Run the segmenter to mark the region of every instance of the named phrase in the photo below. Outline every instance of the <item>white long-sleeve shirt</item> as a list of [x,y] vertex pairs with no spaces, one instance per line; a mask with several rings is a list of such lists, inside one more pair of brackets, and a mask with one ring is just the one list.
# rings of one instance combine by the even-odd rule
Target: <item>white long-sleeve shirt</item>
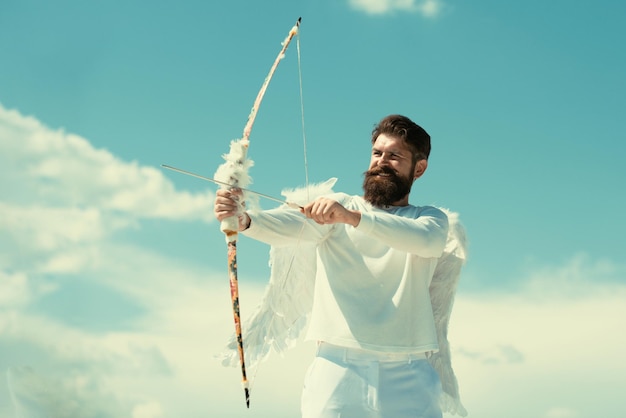
[[335,345],[386,352],[424,352],[438,350],[437,338],[429,292],[429,286],[438,258],[443,253],[448,231],[448,221],[446,215],[438,209],[430,206],[418,207],[410,205],[401,207],[375,208],[360,197],[339,193],[328,196],[348,209],[361,211],[361,219],[357,228],[344,224],[320,225],[304,218],[298,211],[282,208],[251,214],[251,226],[244,234],[274,246],[293,245],[299,240],[317,242],[317,270],[313,305],[307,339],[327,342]]

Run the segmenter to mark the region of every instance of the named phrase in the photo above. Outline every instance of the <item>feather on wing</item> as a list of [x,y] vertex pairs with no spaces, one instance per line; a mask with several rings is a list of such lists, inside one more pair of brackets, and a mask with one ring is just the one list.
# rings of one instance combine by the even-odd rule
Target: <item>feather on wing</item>
[[[294,246],[271,247],[270,252],[270,262],[271,271],[270,280],[261,302],[250,317],[243,323],[244,347],[247,362],[252,365],[265,359],[273,351],[281,353],[294,346],[308,323],[308,316],[312,309],[313,295],[317,261],[315,244],[300,241]],[[332,178],[325,182],[304,188],[286,190],[281,193],[288,201],[302,205],[319,196],[332,193],[332,188],[338,179]],[[237,366],[239,362],[234,334],[228,341],[227,350],[219,355],[224,365]]]
[[445,209],[441,208],[448,216],[449,224],[449,231],[447,243],[443,253],[438,262],[430,286],[430,295],[437,332],[439,351],[429,356],[429,361],[440,377],[443,393],[440,401],[443,412],[465,416],[467,412],[460,400],[457,378],[452,368],[450,346],[448,339],[448,327],[461,270],[466,260],[467,248],[467,241],[465,229],[459,220],[458,214]]

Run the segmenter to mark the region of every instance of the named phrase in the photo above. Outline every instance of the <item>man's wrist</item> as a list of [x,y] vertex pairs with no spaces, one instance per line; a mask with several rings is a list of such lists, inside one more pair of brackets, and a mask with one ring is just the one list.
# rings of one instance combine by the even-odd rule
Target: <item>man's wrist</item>
[[361,219],[361,213],[360,211],[352,210],[354,211],[350,211],[352,215],[352,220],[351,225],[356,228],[359,224]]

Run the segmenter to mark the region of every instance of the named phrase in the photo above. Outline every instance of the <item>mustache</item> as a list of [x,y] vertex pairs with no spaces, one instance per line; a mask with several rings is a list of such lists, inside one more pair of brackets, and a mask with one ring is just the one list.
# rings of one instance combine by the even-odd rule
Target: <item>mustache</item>
[[384,167],[376,167],[372,169],[365,172],[365,177],[370,177],[382,174],[387,174],[394,177],[398,177],[398,174],[390,167],[382,166]]

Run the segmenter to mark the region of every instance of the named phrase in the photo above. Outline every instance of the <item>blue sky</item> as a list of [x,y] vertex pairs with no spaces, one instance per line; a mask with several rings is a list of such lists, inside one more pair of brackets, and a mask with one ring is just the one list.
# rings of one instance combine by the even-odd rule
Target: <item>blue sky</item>
[[[414,185],[411,203],[440,205],[459,212],[471,238],[470,257],[460,285],[451,332],[462,396],[471,417],[567,418],[618,417],[626,406],[620,395],[626,389],[623,320],[626,313],[624,157],[626,150],[626,56],[623,49],[625,5],[621,2],[392,0],[169,2],[8,1],[0,4],[0,372],[0,418],[21,417],[8,392],[30,394],[51,416],[156,418],[181,416],[266,417],[297,416],[300,385],[313,348],[307,343],[261,366],[255,376],[251,411],[245,411],[238,370],[220,367],[213,358],[231,331],[224,239],[211,215],[215,186],[159,168],[166,163],[212,177],[232,139],[239,138],[254,98],[290,27],[302,16],[300,36],[302,81],[309,180],[316,183],[337,176],[336,190],[357,194],[369,159],[369,136],[374,123],[389,113],[403,113],[420,123],[433,137],[433,149],[427,173]],[[251,134],[253,189],[280,197],[280,190],[305,184],[296,44],[292,44],[272,81]],[[243,316],[259,301],[267,275],[267,248],[243,237],[239,246]]]

